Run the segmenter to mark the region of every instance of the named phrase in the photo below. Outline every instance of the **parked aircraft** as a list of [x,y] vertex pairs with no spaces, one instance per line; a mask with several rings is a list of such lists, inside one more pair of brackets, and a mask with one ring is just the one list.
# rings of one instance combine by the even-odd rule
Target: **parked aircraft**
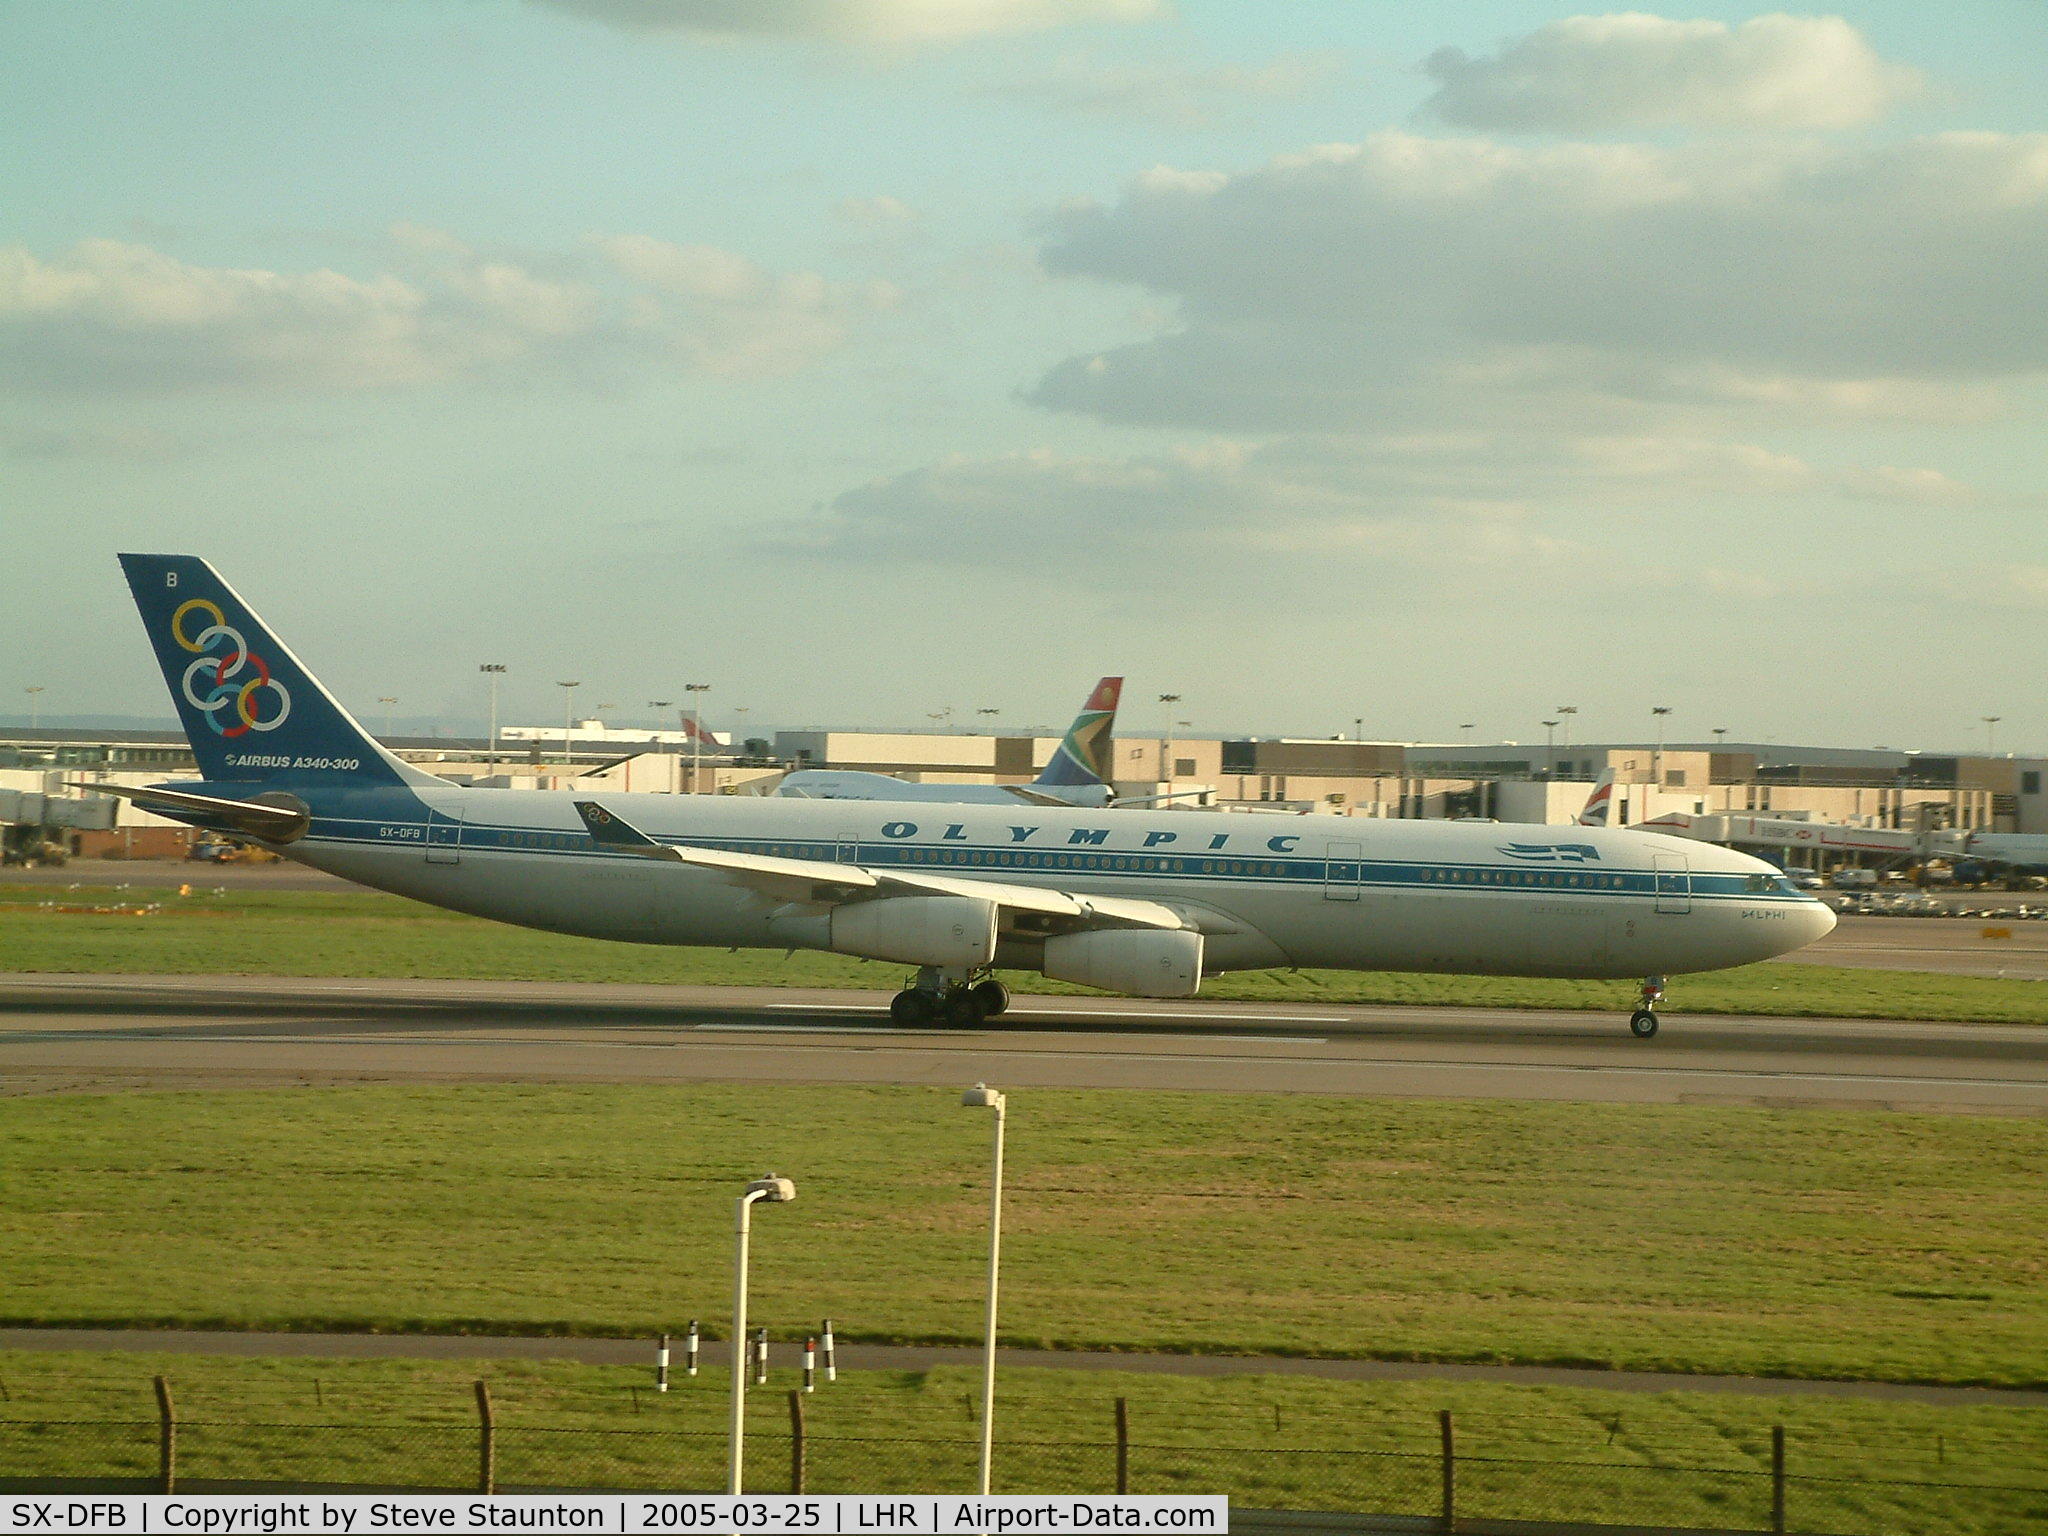
[[787,774],[774,792],[777,797],[845,800],[946,802],[963,804],[1103,806],[1113,798],[1109,758],[1112,732],[1123,678],[1106,676],[1100,680],[1042,770],[1029,785],[913,783],[887,774],[852,770],[804,769]]
[[1296,966],[1505,975],[1646,978],[1633,1033],[1655,1035],[1663,974],[1735,966],[1792,951],[1828,932],[1836,919],[1762,861],[1718,847],[1625,830],[1304,815],[1285,819],[1193,810],[1132,811],[498,789],[457,786],[399,759],[374,741],[205,561],[188,556],[122,555],[123,565],[203,778],[116,792],[176,821],[244,836],[317,869],[441,906],[540,929],[649,943],[823,949],[915,967],[893,1010],[898,1021],[973,1024],[1006,1006],[998,964],[1131,995],[1191,997],[1204,976],[1237,969]]

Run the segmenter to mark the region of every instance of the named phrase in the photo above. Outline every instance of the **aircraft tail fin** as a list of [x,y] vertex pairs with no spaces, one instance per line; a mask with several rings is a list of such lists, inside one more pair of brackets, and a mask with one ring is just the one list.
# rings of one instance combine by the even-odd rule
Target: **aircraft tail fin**
[[339,783],[434,784],[440,780],[392,755],[362,728],[206,561],[192,556],[122,554],[119,559],[202,774],[210,781],[274,780]]
[[1104,677],[1099,681],[1048,762],[1033,782],[1035,788],[1058,787],[1107,786],[1111,778],[1111,736],[1123,681],[1122,677]]
[[1610,823],[1613,807],[1614,771],[1610,768],[1603,771],[1590,794],[1584,807],[1576,819],[1576,824],[1591,826],[1605,826]]

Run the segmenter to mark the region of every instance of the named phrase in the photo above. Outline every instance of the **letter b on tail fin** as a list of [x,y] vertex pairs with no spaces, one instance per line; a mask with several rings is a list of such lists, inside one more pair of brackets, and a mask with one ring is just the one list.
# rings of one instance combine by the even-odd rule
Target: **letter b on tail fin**
[[433,783],[432,776],[398,761],[372,739],[207,563],[195,557],[123,554],[120,559],[152,645],[203,775],[209,780],[305,779],[392,783]]

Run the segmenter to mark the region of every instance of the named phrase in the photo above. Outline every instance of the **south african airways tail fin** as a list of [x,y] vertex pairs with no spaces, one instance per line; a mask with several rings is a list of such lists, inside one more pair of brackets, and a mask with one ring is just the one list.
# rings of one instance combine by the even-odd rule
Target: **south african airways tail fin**
[[1050,789],[1109,785],[1111,778],[1111,735],[1124,678],[1106,676],[1099,681],[1032,787]]
[[279,781],[312,784],[436,784],[444,781],[395,757],[370,736],[206,561],[192,556],[124,554],[119,559],[202,774],[208,781]]

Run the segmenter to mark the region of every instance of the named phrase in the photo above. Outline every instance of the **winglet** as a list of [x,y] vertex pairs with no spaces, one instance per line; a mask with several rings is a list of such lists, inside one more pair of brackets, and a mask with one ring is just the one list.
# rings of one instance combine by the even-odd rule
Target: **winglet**
[[622,818],[595,802],[579,801],[573,803],[594,841],[603,846],[639,853],[657,853],[665,847],[647,836]]

